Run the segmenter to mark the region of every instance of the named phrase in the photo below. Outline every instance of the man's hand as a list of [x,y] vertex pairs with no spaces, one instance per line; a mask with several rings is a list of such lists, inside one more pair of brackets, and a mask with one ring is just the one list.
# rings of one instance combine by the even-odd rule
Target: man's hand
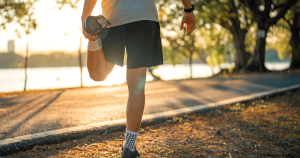
[[187,30],[186,36],[187,36],[195,30],[196,24],[195,18],[193,12],[188,12],[190,13],[185,12],[182,18],[180,29],[181,31],[183,28],[184,24],[186,24]]
[[94,41],[98,39],[98,36],[93,36],[87,33],[84,28],[84,22],[86,18],[84,19],[82,19],[82,32],[85,38],[89,40],[90,41]]

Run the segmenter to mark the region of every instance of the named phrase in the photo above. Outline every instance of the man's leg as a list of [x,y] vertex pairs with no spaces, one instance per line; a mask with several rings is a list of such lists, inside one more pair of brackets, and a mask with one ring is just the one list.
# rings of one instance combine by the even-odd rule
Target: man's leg
[[127,117],[126,125],[127,129],[136,132],[138,132],[140,127],[145,104],[145,92],[144,94],[146,78],[147,67],[141,67],[143,68],[127,69],[127,84],[129,92],[129,94],[126,112],[126,119]]
[[102,47],[101,49],[100,49],[96,51],[92,51],[88,50],[87,57],[87,68],[91,79],[92,79],[95,81],[104,81],[111,72],[113,69],[115,65],[107,61],[106,60],[103,51]]
[[145,104],[145,86],[147,67],[140,67],[142,68],[127,69],[127,84],[129,92],[129,94],[126,112],[126,139],[123,146],[127,148],[133,152],[135,151],[135,141],[139,131],[141,123],[143,113]]

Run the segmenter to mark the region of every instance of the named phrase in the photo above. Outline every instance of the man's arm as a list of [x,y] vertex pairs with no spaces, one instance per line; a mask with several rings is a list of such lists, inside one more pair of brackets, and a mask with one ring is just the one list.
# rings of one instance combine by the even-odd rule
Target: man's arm
[[85,0],[81,19],[83,21],[85,21],[86,18],[91,15],[92,12],[95,5],[96,5],[97,1],[98,0]]
[[191,1],[192,0],[181,0],[182,3],[184,7],[184,9],[187,9],[192,8]]
[[84,22],[88,16],[90,16],[93,10],[93,9],[97,2],[97,0],[85,0],[82,14],[81,18],[82,26],[82,31],[85,37],[86,38],[90,40],[91,41],[93,41],[97,39],[99,37],[97,36],[92,36],[85,31],[83,26]]
[[[195,30],[196,24],[195,18],[193,12],[185,12],[182,18],[180,29],[181,30],[182,30],[184,25],[185,23],[187,27],[187,31],[186,36],[193,32]],[[191,1],[192,0],[181,0],[182,3],[185,9],[189,9],[192,8]]]

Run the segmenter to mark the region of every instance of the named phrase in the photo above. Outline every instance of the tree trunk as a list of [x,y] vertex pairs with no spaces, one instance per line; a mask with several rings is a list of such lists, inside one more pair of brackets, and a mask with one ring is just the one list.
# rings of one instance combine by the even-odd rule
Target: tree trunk
[[79,58],[80,73],[80,75],[81,87],[83,87],[82,71],[82,57],[81,53],[82,45],[82,40],[80,35],[80,42],[78,54]]
[[194,78],[193,77],[192,64],[192,59],[193,51],[190,51],[189,61],[190,71],[190,79]]
[[292,55],[291,64],[289,68],[292,69],[299,69],[300,67],[300,39],[299,35],[300,27],[300,19],[299,21],[300,15],[299,17],[300,12],[295,11],[294,17],[293,20],[293,24],[289,26],[291,26],[291,30],[292,36],[290,42],[291,47],[292,45]]
[[26,49],[25,62],[24,61],[25,74],[24,89],[24,91],[26,91],[27,85],[27,72],[28,58],[28,50],[29,52],[28,47],[28,33],[27,35],[27,40]]
[[[234,30],[232,33],[233,35],[234,44],[236,51],[235,63],[235,67],[233,71],[233,72],[237,72],[246,68],[247,62],[246,57],[245,44],[244,44],[246,33],[242,30],[238,31]],[[235,31],[237,32],[234,32]]]
[[154,73],[153,75],[153,69],[149,67],[148,66],[148,71],[151,75],[152,76],[154,81],[162,80],[161,79],[160,77],[155,75]]
[[299,45],[300,40],[298,40],[298,43],[295,43],[295,41],[293,41],[292,46],[292,57],[291,64],[289,68],[290,69],[300,69],[300,43]]
[[265,62],[265,53],[266,39],[266,35],[268,31],[268,29],[264,29],[263,27],[259,27],[260,25],[258,24],[257,36],[256,39],[256,44],[253,56],[252,55],[252,59],[250,63],[246,68],[245,70],[249,72],[266,72],[268,71],[265,66],[264,64]]
[[[215,66],[214,67],[212,52],[210,56],[211,56],[211,61],[212,67],[211,65],[212,69],[213,71],[213,69]],[[215,76],[214,70],[213,73]]]
[[207,63],[205,59],[202,55],[202,52],[201,54],[199,50],[198,53],[199,58],[202,62],[207,64],[210,68],[212,72],[213,77],[215,75],[213,69],[213,67]]

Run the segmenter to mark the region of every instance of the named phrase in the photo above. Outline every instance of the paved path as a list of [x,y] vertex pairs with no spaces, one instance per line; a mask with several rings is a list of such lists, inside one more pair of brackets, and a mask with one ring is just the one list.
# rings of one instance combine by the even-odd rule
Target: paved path
[[[99,87],[45,92],[0,98],[0,140],[2,139],[63,128],[77,126],[104,121],[115,120],[125,118],[125,114],[127,98],[127,88],[125,84],[121,86],[107,87]],[[144,114],[149,114],[198,105],[215,102],[236,97],[293,85],[300,83],[300,73],[276,73],[272,74],[253,75],[245,77],[240,77],[226,78],[216,77],[204,79],[173,81],[163,81],[151,82],[146,84],[146,105]]]

